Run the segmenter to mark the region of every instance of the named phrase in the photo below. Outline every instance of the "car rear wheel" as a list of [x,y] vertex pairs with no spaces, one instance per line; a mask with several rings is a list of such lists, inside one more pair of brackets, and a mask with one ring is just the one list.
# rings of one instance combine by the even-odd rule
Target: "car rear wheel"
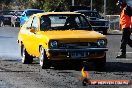
[[42,69],[46,68],[50,68],[50,62],[47,57],[46,54],[46,53],[43,47],[41,45],[40,50],[40,56],[39,57],[40,65],[42,68]]
[[21,21],[19,27],[22,27],[23,23],[22,25]]
[[15,23],[14,26],[15,27],[20,27],[20,24],[19,23]]
[[29,55],[24,46],[25,45],[21,45],[21,51],[22,63],[25,64],[31,64],[33,61],[33,57],[30,55]]

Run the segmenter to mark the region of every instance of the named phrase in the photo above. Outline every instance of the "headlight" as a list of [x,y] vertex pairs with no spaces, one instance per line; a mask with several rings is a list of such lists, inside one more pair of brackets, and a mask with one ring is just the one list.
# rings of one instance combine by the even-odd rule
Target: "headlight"
[[102,39],[103,40],[98,40],[97,43],[99,47],[106,47],[107,43],[107,41]]
[[57,48],[58,43],[56,42],[58,41],[51,41],[50,44],[50,48]]

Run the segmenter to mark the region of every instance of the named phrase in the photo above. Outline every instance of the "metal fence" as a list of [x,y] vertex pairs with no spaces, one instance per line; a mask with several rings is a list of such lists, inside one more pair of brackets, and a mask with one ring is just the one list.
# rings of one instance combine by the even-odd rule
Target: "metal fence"
[[109,29],[112,30],[120,30],[120,26],[119,22],[120,16],[118,15],[106,15],[105,19],[109,20]]

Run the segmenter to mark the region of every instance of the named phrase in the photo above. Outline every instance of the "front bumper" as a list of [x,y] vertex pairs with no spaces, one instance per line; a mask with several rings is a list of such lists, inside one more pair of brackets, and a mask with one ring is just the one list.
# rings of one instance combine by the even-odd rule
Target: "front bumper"
[[46,49],[46,51],[48,51],[50,53],[63,52],[101,52],[108,51],[108,48],[87,48],[85,49]]
[[92,26],[92,28],[96,31],[101,31],[108,30],[109,27],[107,26]]
[[[102,58],[105,56],[106,52],[107,50],[108,52],[108,48],[87,48],[83,49],[46,49],[44,50],[48,53],[47,54],[48,59],[53,60],[66,60],[71,59],[74,60],[72,59],[76,60],[74,59],[78,60],[76,59],[81,60],[93,60],[97,59]],[[83,56],[75,56],[75,57],[71,55],[75,54],[79,55],[77,54],[81,55],[85,55]]]

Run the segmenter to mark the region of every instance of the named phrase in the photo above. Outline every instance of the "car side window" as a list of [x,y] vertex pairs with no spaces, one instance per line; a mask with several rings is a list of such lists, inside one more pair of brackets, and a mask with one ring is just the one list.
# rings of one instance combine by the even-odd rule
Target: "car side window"
[[81,15],[80,20],[82,23],[81,22],[82,27],[87,27],[88,25],[85,19],[84,19]]
[[40,30],[43,31],[47,29],[50,29],[51,27],[51,19],[48,17],[46,17],[42,16],[40,20]]
[[79,17],[76,17],[75,20],[78,26],[80,27],[81,25]]
[[33,18],[34,17],[30,18],[26,24],[27,29],[28,28],[31,28],[32,20],[33,22]]
[[38,17],[34,17],[32,24],[32,28],[35,28],[33,29],[38,30],[38,26],[39,28],[38,24],[39,20]]

